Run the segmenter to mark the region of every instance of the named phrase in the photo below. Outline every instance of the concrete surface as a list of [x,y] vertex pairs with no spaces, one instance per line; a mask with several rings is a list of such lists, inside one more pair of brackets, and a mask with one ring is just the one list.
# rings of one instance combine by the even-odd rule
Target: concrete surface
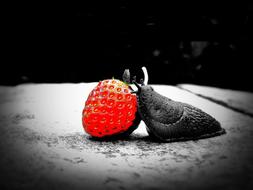
[[1,172],[0,189],[8,189],[123,189],[147,189],[151,190],[166,189],[251,189],[253,185],[253,146],[252,142],[253,134],[253,118],[248,115],[235,111],[189,92],[172,86],[159,85],[153,85],[156,91],[175,100],[189,103],[202,109],[216,118],[227,131],[225,135],[194,141],[167,143],[154,142],[148,138],[143,121],[139,127],[129,138],[115,141],[102,142],[93,140],[84,132],[81,122],[81,113],[88,94],[97,83],[80,84],[38,84],[22,85],[15,87],[0,87],[0,165]]
[[200,96],[223,105],[227,107],[251,116],[253,117],[253,97],[252,93],[233,90],[227,89],[223,89],[212,87],[202,86],[187,84],[181,84],[177,86],[182,89],[186,90]]

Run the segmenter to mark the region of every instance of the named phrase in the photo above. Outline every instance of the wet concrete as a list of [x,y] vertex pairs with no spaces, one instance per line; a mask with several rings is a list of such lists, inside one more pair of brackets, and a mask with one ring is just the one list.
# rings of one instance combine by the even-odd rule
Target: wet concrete
[[143,121],[139,127],[129,138],[112,141],[97,141],[88,136],[83,130],[81,122],[81,113],[86,99],[90,90],[94,87],[96,83],[86,84],[56,84],[22,85],[15,87],[0,87],[0,148],[1,180],[0,185],[1,189],[7,188],[12,189],[130,189],[251,189],[253,177],[253,146],[252,142],[253,132],[253,118],[248,116],[175,87],[162,85],[154,85],[155,90],[164,95],[178,101],[189,103],[200,108],[215,117],[227,131],[225,135],[194,141],[168,143],[154,142],[148,136]]

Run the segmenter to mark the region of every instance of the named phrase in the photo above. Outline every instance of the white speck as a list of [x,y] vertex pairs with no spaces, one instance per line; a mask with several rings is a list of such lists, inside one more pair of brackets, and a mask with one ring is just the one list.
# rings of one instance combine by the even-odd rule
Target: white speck
[[160,55],[160,51],[157,49],[153,51],[153,56],[155,56],[156,57]]
[[145,25],[150,26],[154,26],[156,24],[154,23],[148,23]]
[[28,81],[30,79],[26,76],[22,76],[21,79],[23,81]]
[[164,64],[168,65],[170,63],[168,62],[170,61],[166,60],[165,59]]
[[229,47],[234,50],[235,49],[236,49],[235,45],[234,44],[230,44]]
[[200,70],[202,68],[202,64],[201,66],[200,64],[196,66],[196,70]]
[[218,23],[218,20],[214,19],[210,19],[211,23],[215,25],[219,24]]

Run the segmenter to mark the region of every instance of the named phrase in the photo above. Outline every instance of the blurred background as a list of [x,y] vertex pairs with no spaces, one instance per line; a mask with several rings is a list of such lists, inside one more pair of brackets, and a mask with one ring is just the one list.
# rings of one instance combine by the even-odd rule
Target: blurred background
[[5,24],[3,28],[6,34],[1,37],[5,42],[3,49],[3,58],[1,62],[0,85],[15,85],[25,83],[35,83],[92,82],[114,77],[120,79],[125,68],[129,68],[132,75],[137,75],[137,79],[143,77],[141,67],[146,66],[149,72],[150,79],[149,83],[174,85],[180,83],[189,83],[249,91],[253,91],[253,85],[250,84],[252,72],[251,66],[252,62],[252,32],[250,31],[253,19],[253,4],[240,1],[236,3],[230,2],[225,4],[215,3],[174,3],[154,1],[150,3],[146,2],[142,4],[127,0],[119,0],[117,1],[88,1],[82,4],[36,5],[26,4],[11,6],[3,18]]

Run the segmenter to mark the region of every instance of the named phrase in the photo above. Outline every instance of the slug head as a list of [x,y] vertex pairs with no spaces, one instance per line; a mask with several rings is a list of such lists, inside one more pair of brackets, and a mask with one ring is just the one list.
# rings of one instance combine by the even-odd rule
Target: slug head
[[135,84],[138,89],[136,92],[135,92],[138,98],[139,102],[143,103],[147,103],[145,104],[149,103],[149,102],[154,94],[155,91],[154,90],[152,86],[148,85],[140,85],[134,81],[132,82]]
[[136,94],[138,98],[138,102],[141,104],[146,104],[150,103],[150,100],[152,100],[152,97],[155,92],[153,88],[152,87],[148,85],[148,73],[146,67],[142,67],[142,70],[144,74],[144,79],[140,79],[140,83],[139,85],[136,81],[136,76],[133,77],[133,79],[132,83],[134,83],[138,90],[131,93],[136,93]]

